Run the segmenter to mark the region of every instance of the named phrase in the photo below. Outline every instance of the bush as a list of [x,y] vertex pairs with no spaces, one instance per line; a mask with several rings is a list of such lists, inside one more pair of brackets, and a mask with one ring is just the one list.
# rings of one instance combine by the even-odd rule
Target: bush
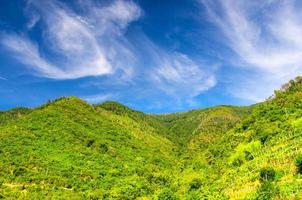
[[229,161],[230,164],[234,166],[239,166],[245,162],[243,161],[249,161],[253,159],[254,158],[254,154],[261,148],[261,144],[260,141],[253,141],[249,143],[242,143],[237,146],[234,153],[230,156]]
[[260,136],[260,140],[262,145],[264,145],[269,138],[269,136],[264,134]]
[[195,190],[199,189],[202,185],[202,183],[200,179],[194,179],[190,184],[190,189],[188,190],[192,191],[190,190]]
[[100,144],[100,149],[101,153],[106,153],[109,149],[107,145],[105,144]]
[[254,158],[253,154],[249,151],[245,150],[244,152],[245,156],[245,160],[249,161],[254,159]]
[[85,146],[90,147],[94,144],[95,140],[94,139],[90,139],[87,141],[87,145]]
[[295,164],[297,168],[297,172],[300,174],[302,174],[302,154],[301,154],[297,156],[295,160]]
[[265,169],[261,169],[260,172],[260,180],[264,182],[269,181],[274,181],[275,179],[276,172],[275,171],[273,168],[263,168]]
[[275,196],[279,194],[279,188],[275,186],[272,182],[266,182],[264,183],[263,183],[257,191],[256,198],[256,199],[263,200],[269,200],[274,198]]
[[158,199],[159,200],[179,200],[179,199],[171,190],[167,189],[165,190],[164,190],[159,194]]

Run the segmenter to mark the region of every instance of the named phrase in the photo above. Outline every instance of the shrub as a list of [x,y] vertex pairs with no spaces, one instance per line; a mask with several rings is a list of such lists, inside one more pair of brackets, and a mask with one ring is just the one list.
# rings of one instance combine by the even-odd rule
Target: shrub
[[199,189],[202,185],[202,183],[200,179],[194,179],[190,184],[190,189],[188,190],[195,190]]
[[267,200],[274,199],[275,196],[279,194],[279,189],[276,185],[275,186],[273,182],[264,182],[257,191],[256,198],[256,199],[263,200]]
[[270,137],[267,135],[261,135],[260,138],[261,143],[263,146],[268,139]]
[[171,190],[167,189],[163,190],[160,194],[159,193],[158,200],[179,200],[179,199]]
[[260,172],[260,180],[264,182],[269,181],[274,181],[275,179],[276,172],[275,171],[273,168],[263,168],[265,169],[261,169]]
[[297,168],[297,172],[300,174],[302,174],[302,154],[301,154],[297,156],[295,160],[295,164]]
[[87,141],[87,145],[85,146],[90,147],[94,144],[95,140],[94,139],[90,139]]
[[245,156],[245,160],[249,160],[247,161],[252,160],[254,159],[254,158],[253,154],[249,151],[245,150],[244,152]]
[[244,143],[240,144],[236,147],[235,152],[231,155],[228,162],[234,166],[239,166],[245,162],[243,161],[248,161],[253,159],[254,158],[254,154],[261,148],[261,144],[260,141],[252,141],[252,142],[245,144]]
[[109,149],[107,145],[105,144],[100,144],[100,149],[101,153],[106,153]]

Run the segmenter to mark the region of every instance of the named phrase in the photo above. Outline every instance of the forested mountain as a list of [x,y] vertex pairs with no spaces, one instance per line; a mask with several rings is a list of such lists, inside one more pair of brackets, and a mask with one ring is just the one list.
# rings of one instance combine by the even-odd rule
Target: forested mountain
[[178,199],[302,199],[302,79],[298,77],[279,90],[269,99],[261,103],[249,107],[219,106],[180,113],[158,115],[139,112],[115,102],[107,102],[95,105],[91,105],[75,97],[61,98],[34,109],[20,108],[0,112],[0,198],[15,199],[155,199],[163,200]]

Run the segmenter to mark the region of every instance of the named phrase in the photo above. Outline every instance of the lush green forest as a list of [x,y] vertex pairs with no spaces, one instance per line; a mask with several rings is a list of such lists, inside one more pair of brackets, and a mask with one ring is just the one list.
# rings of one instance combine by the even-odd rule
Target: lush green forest
[[95,106],[75,97],[61,98],[34,109],[20,108],[0,112],[0,198],[15,199],[148,199],[168,200],[185,199],[191,200],[211,199],[302,199],[302,78],[299,77],[285,85],[270,98],[262,103],[247,107],[219,106],[186,112],[160,115],[142,113],[115,102],[106,102]]

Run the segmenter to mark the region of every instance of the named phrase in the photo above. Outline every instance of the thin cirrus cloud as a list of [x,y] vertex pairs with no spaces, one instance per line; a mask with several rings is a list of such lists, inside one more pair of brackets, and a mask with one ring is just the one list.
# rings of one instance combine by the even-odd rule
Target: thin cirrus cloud
[[159,68],[154,69],[153,75],[152,79],[159,84],[162,89],[167,92],[173,94],[179,95],[179,91],[187,93],[184,95],[186,98],[195,97],[203,91],[207,90],[215,85],[216,81],[214,75],[211,73],[207,73],[203,70],[200,69],[200,65],[198,65],[187,56],[183,54],[177,53],[173,53],[166,57],[162,57],[160,61],[161,64]]
[[154,44],[146,37],[141,37],[142,43],[146,44],[147,47],[145,53],[149,57],[153,59],[151,65],[156,66],[146,71],[150,73],[149,79],[152,84],[151,87],[157,86],[161,90],[170,95],[181,101],[185,100],[181,98],[184,98],[190,101],[201,93],[215,86],[216,82],[215,71],[217,70],[218,66],[214,64],[207,65],[204,61],[198,63],[190,58],[185,54],[178,52],[174,51],[170,52],[164,51]]
[[[174,106],[181,109],[185,104],[189,106],[196,103],[194,100],[198,95],[208,90],[216,85],[216,80],[215,73],[219,66],[216,64],[210,63],[206,63],[203,59],[199,60],[194,60],[187,55],[183,53],[171,50],[171,51],[163,49],[150,40],[145,34],[137,30],[136,32],[133,49],[137,59],[135,67],[135,71],[132,76],[132,80],[129,84],[120,84],[117,91],[119,97],[128,96],[130,95],[127,93],[135,93],[135,98],[141,99],[145,102],[149,99],[151,104],[158,100],[163,107],[173,101],[175,105]],[[98,83],[94,82],[89,85],[97,85],[103,89],[105,85],[113,89],[115,84],[121,81],[114,79],[116,77],[110,77],[110,81]]]
[[[22,63],[29,67],[37,75],[44,77],[56,79],[72,79],[90,76],[96,76],[109,74],[113,73],[116,68],[114,60],[119,53],[122,57],[131,57],[130,52],[125,49],[123,42],[123,36],[120,34],[127,25],[138,18],[140,14],[140,8],[135,4],[122,1],[116,1],[109,5],[98,8],[96,4],[86,8],[89,15],[82,16],[77,14],[71,9],[57,1],[28,1],[26,12],[30,14],[31,19],[26,27],[32,28],[40,21],[44,29],[42,34],[44,42],[48,45],[48,49],[56,58],[55,60],[48,56],[42,56],[40,51],[41,47],[34,41],[30,40],[28,36],[12,33],[2,33],[1,38],[1,44],[5,47]],[[103,15],[96,15],[99,11]],[[123,70],[128,70],[126,65]],[[104,38],[110,35],[108,40]]]
[[[164,50],[154,43],[144,34],[137,31],[133,53],[136,55],[137,59],[135,71],[132,75],[132,81],[126,84],[120,81],[120,78],[115,76],[109,76],[107,80],[94,81],[89,83],[84,83],[83,87],[99,87],[100,89],[109,88],[105,93],[107,98],[109,93],[111,98],[117,99],[125,97],[132,98],[141,99],[144,103],[148,104],[150,108],[157,109],[169,105],[173,100],[174,106],[174,110],[182,110],[184,105],[191,107],[196,105],[195,97],[215,86],[216,82],[215,72],[219,66],[211,63],[204,63],[204,61],[195,61],[185,54],[175,51]],[[103,99],[103,94],[82,97],[92,103],[96,102],[96,99]]]
[[86,96],[81,97],[86,101],[90,103],[95,104],[109,100],[111,100],[115,97],[111,94],[98,94],[94,95]]
[[0,80],[4,80],[7,81],[8,79],[0,76]]
[[298,75],[302,72],[302,41],[301,37],[302,31],[301,15],[299,2],[294,0],[250,1],[222,0],[217,0],[213,1],[207,0],[200,0],[201,4],[205,7],[211,21],[220,29],[224,36],[223,43],[230,47],[237,56],[237,65],[248,70],[250,74],[244,77],[244,78],[234,75],[234,82],[240,82],[240,85],[235,83],[230,90],[237,97],[249,99],[253,101],[259,101],[270,95],[274,88],[275,89],[288,80]]
[[27,65],[31,68],[33,68],[33,71],[38,72],[41,74],[39,75],[58,77],[58,75],[63,73],[60,69],[55,66],[54,66],[47,61],[41,57],[38,48],[38,46],[27,38],[27,37],[14,34],[2,34],[2,36],[1,43],[12,52],[15,58],[24,64]]
[[[141,95],[156,99],[163,93],[172,98],[177,99],[180,105],[184,100],[190,101],[204,91],[208,90],[216,84],[215,73],[216,66],[206,65],[202,62],[195,61],[183,53],[162,48],[156,44],[142,31],[138,31],[134,40],[129,39],[124,35],[130,24],[140,19],[143,13],[140,7],[132,1],[115,0],[105,4],[94,1],[86,1],[78,0],[76,4],[77,10],[59,1],[44,1],[30,0],[25,12],[28,16],[29,20],[26,26],[29,31],[40,25],[43,31],[41,35],[42,41],[38,42],[32,39],[25,33],[20,34],[14,33],[1,33],[1,44],[8,49],[16,59],[22,63],[36,75],[53,79],[73,79],[90,76],[102,77],[106,74],[106,79],[111,79],[106,84],[102,84],[104,79],[94,80],[94,84],[82,83],[89,87],[97,85],[103,89],[108,89],[109,96],[102,93],[83,97],[89,101],[95,103],[113,96],[123,97],[134,91],[142,91]],[[119,84],[119,90],[110,90],[110,88],[117,88],[115,84]],[[133,91],[129,91],[127,84],[130,84]]]

